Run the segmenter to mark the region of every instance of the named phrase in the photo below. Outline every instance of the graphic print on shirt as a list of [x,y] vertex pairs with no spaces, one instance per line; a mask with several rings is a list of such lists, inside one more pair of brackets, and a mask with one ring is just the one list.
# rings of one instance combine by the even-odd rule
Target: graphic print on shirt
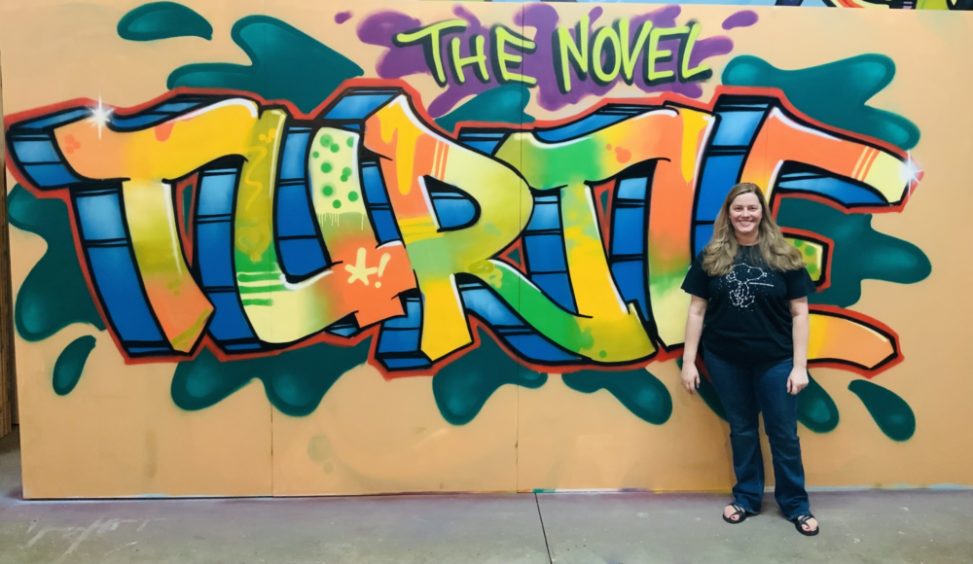
[[770,280],[770,274],[759,266],[753,266],[743,263],[735,264],[731,272],[723,276],[723,282],[730,288],[729,295],[731,304],[740,309],[750,309],[755,300],[756,294],[755,286],[774,287]]

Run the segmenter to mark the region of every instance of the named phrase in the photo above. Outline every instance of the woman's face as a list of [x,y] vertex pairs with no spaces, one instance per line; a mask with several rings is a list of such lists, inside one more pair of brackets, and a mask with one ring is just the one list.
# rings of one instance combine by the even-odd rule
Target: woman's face
[[741,194],[732,200],[729,207],[729,217],[734,230],[737,236],[744,236],[749,237],[755,235],[758,231],[759,225],[762,218],[762,210],[760,202],[756,194],[750,192]]

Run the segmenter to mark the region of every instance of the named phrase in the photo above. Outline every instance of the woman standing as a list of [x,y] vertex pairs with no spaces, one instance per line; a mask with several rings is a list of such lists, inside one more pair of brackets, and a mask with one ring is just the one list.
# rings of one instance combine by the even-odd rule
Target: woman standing
[[783,513],[804,536],[819,533],[818,523],[810,512],[797,429],[797,394],[807,386],[808,295],[815,290],[798,251],[786,241],[770,214],[759,186],[742,182],[731,189],[715,221],[712,239],[695,260],[681,287],[692,296],[687,324],[681,377],[684,387],[692,394],[698,388],[700,376],[695,362],[701,346],[702,359],[728,419],[736,483],[733,489],[733,502],[725,507],[722,519],[735,525],[760,512],[764,486],[764,473],[758,433],[758,413],[762,412],[772,453],[776,500]]

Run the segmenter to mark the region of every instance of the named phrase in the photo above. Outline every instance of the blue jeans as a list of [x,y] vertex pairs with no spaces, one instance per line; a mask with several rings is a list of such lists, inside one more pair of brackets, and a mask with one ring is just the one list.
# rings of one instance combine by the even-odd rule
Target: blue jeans
[[793,366],[792,359],[761,365],[751,365],[728,361],[705,351],[703,359],[730,426],[730,438],[736,483],[733,489],[734,502],[751,512],[760,512],[764,488],[764,470],[758,433],[758,413],[763,412],[765,431],[770,443],[775,481],[775,498],[781,510],[789,520],[809,512],[809,503],[804,481],[804,472],[797,429],[797,397],[786,392],[786,383]]

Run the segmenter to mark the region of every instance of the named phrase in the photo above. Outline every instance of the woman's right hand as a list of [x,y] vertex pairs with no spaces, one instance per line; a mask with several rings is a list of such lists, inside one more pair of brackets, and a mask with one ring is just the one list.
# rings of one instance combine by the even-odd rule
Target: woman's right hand
[[695,362],[689,362],[683,361],[681,372],[681,378],[683,386],[690,394],[694,394],[699,387],[700,381],[700,376],[697,368]]

